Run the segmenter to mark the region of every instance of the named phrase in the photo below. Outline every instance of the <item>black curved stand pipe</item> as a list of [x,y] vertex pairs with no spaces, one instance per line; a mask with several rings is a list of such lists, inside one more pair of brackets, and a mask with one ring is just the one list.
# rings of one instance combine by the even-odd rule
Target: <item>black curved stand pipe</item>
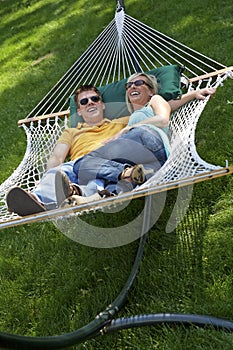
[[110,325],[106,327],[104,333],[109,333],[114,332],[125,329],[132,328],[147,326],[169,325],[170,326],[181,325],[190,327],[191,326],[195,326],[204,328],[209,327],[214,328],[218,330],[223,330],[229,332],[233,332],[233,322],[223,319],[203,315],[181,314],[170,314],[163,313],[159,314],[155,314],[141,315],[124,318],[117,319],[112,321]]
[[187,326],[195,325],[199,327],[203,327],[210,326],[217,329],[222,329],[231,332],[233,331],[233,322],[213,317],[198,315],[174,314],[157,314],[134,316],[127,318],[122,318],[113,320],[113,318],[126,302],[128,294],[133,285],[139,270],[140,263],[142,259],[147,238],[147,234],[142,233],[148,232],[150,219],[150,195],[145,200],[145,212],[142,229],[141,228],[142,235],[134,263],[127,281],[121,292],[112,304],[102,312],[92,321],[88,324],[73,332],[55,336],[39,337],[33,337],[0,332],[0,349],[32,350],[36,349],[45,350],[50,350],[63,348],[77,344],[100,335],[118,331],[129,328],[148,326],[153,326],[165,324],[172,325],[177,325],[181,324]]

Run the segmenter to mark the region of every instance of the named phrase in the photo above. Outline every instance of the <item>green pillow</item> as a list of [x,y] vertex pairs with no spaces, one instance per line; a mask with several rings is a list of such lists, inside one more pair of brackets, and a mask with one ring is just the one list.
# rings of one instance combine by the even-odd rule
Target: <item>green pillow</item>
[[[130,114],[127,108],[125,100],[125,86],[127,79],[124,79],[117,82],[108,84],[104,86],[98,87],[106,106],[104,116],[110,119],[114,119],[123,116],[127,116]],[[159,87],[159,91],[158,92],[165,100],[178,99],[182,94],[180,81],[181,75],[184,69],[182,67],[175,65],[168,65],[151,70],[146,73],[155,75],[157,79]],[[76,105],[74,101],[74,96],[70,96],[70,127],[76,127],[77,123],[83,121],[82,117],[77,114],[77,110]]]

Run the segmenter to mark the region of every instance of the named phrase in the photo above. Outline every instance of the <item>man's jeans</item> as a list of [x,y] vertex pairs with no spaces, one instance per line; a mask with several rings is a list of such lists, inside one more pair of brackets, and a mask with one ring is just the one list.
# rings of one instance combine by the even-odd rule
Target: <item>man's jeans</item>
[[[57,208],[56,194],[55,185],[55,176],[57,171],[63,171],[68,177],[72,183],[76,184],[78,183],[78,179],[76,175],[73,170],[73,166],[75,161],[70,161],[65,163],[64,163],[59,166],[55,168],[52,168],[45,173],[37,187],[36,187],[32,193],[44,204],[47,210],[51,210]],[[95,180],[91,181],[84,186],[80,186],[81,192],[82,190],[83,195],[88,196],[92,195],[92,194],[97,192],[98,189],[103,190],[102,180]]]

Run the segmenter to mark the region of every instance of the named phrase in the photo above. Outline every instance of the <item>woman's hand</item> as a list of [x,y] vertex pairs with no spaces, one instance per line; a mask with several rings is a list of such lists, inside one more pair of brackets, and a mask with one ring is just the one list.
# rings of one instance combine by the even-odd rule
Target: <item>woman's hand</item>
[[194,99],[204,100],[209,94],[211,98],[212,97],[216,91],[216,88],[209,87],[211,88],[204,88],[197,90],[192,90],[181,96],[182,97],[178,100],[169,100],[168,103],[170,104],[172,112],[176,110],[188,102]]
[[211,87],[209,88],[203,88],[199,90],[196,90],[196,94],[195,98],[197,99],[204,100],[206,96],[209,96],[210,94],[210,97],[213,96],[216,91],[216,89]]

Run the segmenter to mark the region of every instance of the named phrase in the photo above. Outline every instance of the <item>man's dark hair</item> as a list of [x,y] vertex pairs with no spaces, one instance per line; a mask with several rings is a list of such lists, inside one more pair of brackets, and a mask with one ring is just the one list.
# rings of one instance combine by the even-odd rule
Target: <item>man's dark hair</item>
[[74,100],[76,104],[77,107],[79,107],[78,98],[79,94],[86,91],[94,91],[101,99],[102,101],[102,97],[101,94],[97,88],[91,84],[85,84],[87,85],[83,85],[78,88],[75,92],[74,96]]

